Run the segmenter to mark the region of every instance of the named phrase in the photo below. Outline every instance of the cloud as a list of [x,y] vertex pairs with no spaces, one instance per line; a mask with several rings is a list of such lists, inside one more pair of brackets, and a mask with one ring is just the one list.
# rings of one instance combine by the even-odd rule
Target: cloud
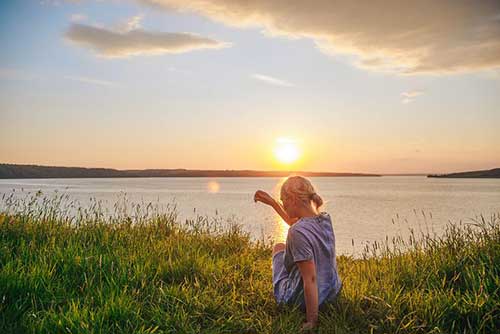
[[87,15],[78,13],[77,13],[70,15],[70,20],[73,22],[82,22],[87,20],[88,19]]
[[410,91],[401,93],[401,94],[403,97],[412,98],[419,96],[423,94],[423,92],[418,90],[413,90],[415,91]]
[[407,104],[412,102],[416,99],[415,98],[423,94],[423,91],[418,90],[414,90],[412,91],[402,92],[401,95],[403,98],[401,102],[404,104]]
[[140,19],[136,19],[128,22],[127,29],[120,31],[77,23],[72,23],[64,35],[68,40],[78,45],[92,50],[102,57],[115,58],[142,55],[176,54],[201,49],[216,49],[229,46],[229,44],[190,33],[152,32],[137,28],[140,24]]
[[141,14],[132,17],[119,24],[117,31],[124,33],[135,30],[141,29],[142,27],[142,19],[143,21],[145,15]]
[[68,80],[76,81],[88,84],[103,86],[113,86],[116,84],[113,82],[97,79],[84,77],[76,76],[65,76],[64,78]]
[[468,1],[464,0],[428,0],[412,1],[390,0],[356,1],[299,1],[253,0],[136,0],[142,3],[171,10],[195,12],[228,25],[238,27],[263,27],[268,34],[296,38],[304,37],[313,39],[320,50],[331,55],[347,55],[356,66],[369,70],[393,72],[403,74],[439,74],[486,70],[500,68],[500,1],[496,0]]
[[279,79],[267,75],[259,74],[252,74],[251,76],[252,78],[272,85],[286,87],[290,87],[295,86],[289,82]]

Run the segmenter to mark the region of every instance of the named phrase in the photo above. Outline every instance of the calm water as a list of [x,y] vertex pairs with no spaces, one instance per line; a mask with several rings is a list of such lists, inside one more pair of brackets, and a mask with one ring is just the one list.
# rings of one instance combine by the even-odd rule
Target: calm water
[[[487,217],[500,211],[500,179],[429,179],[425,177],[398,177],[363,178],[353,177],[325,178],[310,178],[317,190],[326,203],[322,210],[330,213],[333,219],[338,253],[357,254],[366,243],[384,239],[388,236],[408,234],[410,228],[439,233],[448,222],[469,222],[481,214]],[[91,197],[103,201],[104,206],[111,207],[116,201],[123,200],[124,192],[130,202],[146,202],[175,203],[182,220],[200,215],[216,216],[222,219],[236,219],[255,238],[270,237],[277,241],[283,241],[286,236],[286,226],[270,208],[253,202],[253,194],[259,188],[277,196],[282,178],[134,178],[120,179],[42,179],[0,180],[0,194],[10,194],[15,188],[17,193],[23,189],[23,193],[40,191],[50,196],[57,190],[77,200],[84,206],[89,205]]]

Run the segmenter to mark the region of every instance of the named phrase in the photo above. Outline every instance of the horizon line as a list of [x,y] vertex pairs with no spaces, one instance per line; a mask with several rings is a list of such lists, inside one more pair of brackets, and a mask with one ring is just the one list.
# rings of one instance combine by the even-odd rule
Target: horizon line
[[[324,174],[357,174],[377,176],[414,176],[438,174],[445,174],[461,172],[468,172],[466,171],[450,171],[445,173],[427,172],[373,172],[345,171],[321,171],[299,170],[287,170],[283,169],[277,170],[242,169],[202,169],[196,168],[192,169],[188,168],[127,168],[123,169],[110,167],[94,167],[72,166],[43,165],[34,163],[27,163],[23,164],[4,162],[0,162],[0,165],[20,166],[31,167],[56,168],[73,168],[93,170],[107,170],[119,172],[130,172],[153,171],[175,171],[198,172],[247,172],[270,173],[301,173]],[[479,169],[482,170],[489,170],[494,168]]]

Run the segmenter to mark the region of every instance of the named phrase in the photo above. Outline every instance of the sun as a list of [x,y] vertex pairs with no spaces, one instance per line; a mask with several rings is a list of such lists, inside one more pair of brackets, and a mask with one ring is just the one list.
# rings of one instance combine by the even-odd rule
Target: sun
[[282,163],[286,164],[290,164],[297,161],[300,156],[300,151],[297,145],[297,141],[289,138],[285,138],[281,137],[276,140],[276,145],[274,153],[277,160]]

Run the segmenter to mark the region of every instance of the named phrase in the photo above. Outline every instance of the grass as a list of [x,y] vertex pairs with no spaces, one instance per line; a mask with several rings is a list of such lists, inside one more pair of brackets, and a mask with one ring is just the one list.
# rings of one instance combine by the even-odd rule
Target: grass
[[[304,315],[295,308],[277,306],[272,296],[271,277],[271,243],[266,241],[255,242],[235,224],[224,225],[220,221],[203,217],[184,223],[178,221],[174,208],[159,210],[153,205],[137,205],[130,211],[118,204],[113,215],[104,215],[98,201],[86,209],[79,208],[62,195],[52,200],[37,194],[21,199],[3,197],[4,212],[0,216],[0,333],[291,333],[299,331]],[[412,235],[406,240],[399,238],[366,249],[362,258],[340,256],[337,261],[344,284],[342,294],[336,303],[327,306],[320,313],[319,333],[495,333],[500,327],[500,215],[494,215],[486,219],[481,218],[473,224],[450,225],[442,236]]]

